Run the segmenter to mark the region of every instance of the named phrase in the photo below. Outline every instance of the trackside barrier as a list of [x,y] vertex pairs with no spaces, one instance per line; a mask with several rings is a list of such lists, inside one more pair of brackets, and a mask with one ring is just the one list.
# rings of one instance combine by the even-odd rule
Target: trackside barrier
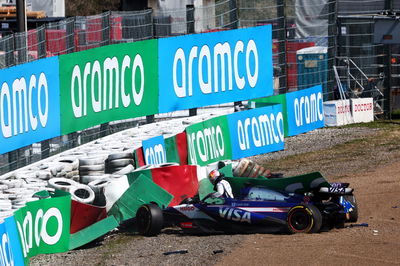
[[29,258],[39,254],[64,252],[69,250],[70,226],[70,219],[71,197],[68,192],[61,191],[57,191],[53,194],[49,196],[51,197],[27,203],[26,206],[16,211],[14,215],[21,243],[25,263],[27,263]]
[[159,85],[160,89],[159,110],[162,113],[236,101],[255,98],[261,96],[269,96],[273,94],[272,51],[272,42],[271,25],[235,30],[235,35],[230,31],[226,31],[180,36],[173,38],[164,38],[159,40]]
[[351,112],[351,107],[350,100],[337,100],[333,101],[328,101],[324,102],[324,113],[325,125],[328,126],[339,126],[343,125],[350,124],[354,121],[353,120]]
[[370,122],[374,120],[374,115],[373,98],[351,98],[353,99],[330,101],[324,102],[325,125],[330,126],[337,126],[355,123],[363,123]]
[[45,59],[6,69],[0,70],[0,124],[1,128],[0,143],[0,155],[30,144],[81,130],[108,122],[151,115],[160,113],[244,100],[272,95],[272,30],[270,25],[258,27],[177,37],[149,40],[111,45]]
[[9,68],[0,70],[0,124],[1,128],[0,141],[0,154],[8,152],[25,146],[30,144],[55,137],[60,136],[60,91],[59,84],[58,57],[43,59]]
[[0,233],[1,237],[0,248],[0,260],[2,265],[24,265],[24,259],[21,246],[21,242],[18,233],[14,215],[5,219],[0,225]]
[[248,101],[251,108],[267,105],[265,104],[277,103],[282,104],[284,120],[285,132],[284,137],[293,136],[307,132],[324,126],[324,114],[323,103],[322,86],[318,85],[310,88],[275,96]]

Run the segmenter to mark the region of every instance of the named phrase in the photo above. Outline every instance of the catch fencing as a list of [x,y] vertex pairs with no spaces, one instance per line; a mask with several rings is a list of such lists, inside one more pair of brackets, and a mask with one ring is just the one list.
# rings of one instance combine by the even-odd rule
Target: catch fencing
[[[366,1],[356,0],[219,0],[214,4],[200,7],[189,5],[181,9],[167,10],[148,9],[141,11],[112,11],[92,16],[66,18],[23,33],[17,33],[0,38],[0,69],[47,57],[77,52],[107,45],[156,38],[256,26],[267,24],[273,24],[274,93],[280,94],[310,87],[319,84],[323,85],[324,100],[338,99],[337,86],[332,66],[337,65],[342,83],[351,96],[356,87],[347,80],[348,67],[342,62],[350,57],[368,77],[378,81],[384,77],[387,70],[388,51],[383,44],[373,44],[373,21],[370,15],[362,15],[379,13],[388,9],[386,0],[370,0]],[[143,123],[175,116],[189,115],[183,112],[151,116],[100,125],[90,129],[73,133],[38,143],[0,156],[0,174],[4,173],[54,154],[123,129]],[[382,107],[390,106],[390,96],[386,96]],[[392,10],[400,10],[400,5],[393,1]],[[366,88],[371,80],[363,80]],[[189,114],[197,113],[190,109]],[[393,54],[398,55],[400,50]]]

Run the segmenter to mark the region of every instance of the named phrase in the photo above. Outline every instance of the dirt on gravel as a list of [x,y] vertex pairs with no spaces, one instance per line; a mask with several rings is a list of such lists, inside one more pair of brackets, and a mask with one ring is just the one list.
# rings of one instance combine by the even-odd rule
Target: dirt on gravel
[[[312,234],[277,235],[269,234],[196,236],[187,236],[172,230],[166,231],[156,237],[141,237],[128,231],[122,230],[111,233],[96,245],[90,245],[80,249],[60,254],[40,255],[31,259],[31,265],[202,265],[314,265],[400,265],[400,125],[395,123],[373,123],[366,126],[356,127],[321,129],[285,140],[285,151],[254,157],[256,161],[271,168],[275,172],[280,172],[287,176],[315,171],[319,171],[331,182],[349,182],[355,190],[359,208],[359,222],[342,229],[334,229],[328,232]],[[182,250],[182,254],[163,255],[164,252]],[[369,226],[356,226],[364,222]]]

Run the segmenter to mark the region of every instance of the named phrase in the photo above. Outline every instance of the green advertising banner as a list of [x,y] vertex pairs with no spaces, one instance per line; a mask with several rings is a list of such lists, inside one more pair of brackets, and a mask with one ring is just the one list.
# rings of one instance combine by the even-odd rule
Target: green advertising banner
[[59,56],[60,68],[61,134],[66,134],[84,129],[107,122],[149,115],[158,113],[158,40],[146,40],[138,42],[111,45],[74,53]]
[[[16,211],[14,214],[21,242],[23,254],[26,262],[29,258],[38,254],[44,254],[64,252],[69,250],[70,230],[70,219],[71,197],[69,193],[62,191],[57,191],[51,194],[50,197],[27,203],[26,206]],[[42,196],[45,194],[38,194]]]
[[190,126],[186,128],[188,148],[189,153],[188,164],[204,166],[217,161],[232,158],[232,152],[230,138],[230,134],[227,117],[225,116],[221,116],[219,117],[213,118]]

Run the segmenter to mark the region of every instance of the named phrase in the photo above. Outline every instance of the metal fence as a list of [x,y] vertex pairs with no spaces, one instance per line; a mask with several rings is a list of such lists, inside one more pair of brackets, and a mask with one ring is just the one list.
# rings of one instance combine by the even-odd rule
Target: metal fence
[[[368,77],[377,79],[382,78],[382,73],[387,73],[388,48],[380,44],[373,44],[373,21],[368,14],[381,13],[387,9],[387,0],[219,0],[214,4],[200,7],[189,5],[182,9],[108,12],[93,16],[67,18],[24,33],[18,33],[0,38],[0,69],[46,57],[81,51],[105,45],[187,34],[272,24],[273,36],[274,92],[279,94],[304,88],[319,84],[323,85],[324,99],[328,100],[337,98],[337,87],[332,67],[337,64],[342,82],[351,90],[355,89],[346,79],[346,67],[343,63],[346,58],[352,59]],[[0,174],[64,150],[131,126],[152,121],[151,117],[101,125],[84,131],[45,141],[0,156]],[[400,10],[398,2],[392,0],[391,10]],[[400,57],[400,48],[391,53],[395,58]],[[390,97],[386,97],[386,106],[390,105]],[[392,66],[400,66],[397,60]]]

